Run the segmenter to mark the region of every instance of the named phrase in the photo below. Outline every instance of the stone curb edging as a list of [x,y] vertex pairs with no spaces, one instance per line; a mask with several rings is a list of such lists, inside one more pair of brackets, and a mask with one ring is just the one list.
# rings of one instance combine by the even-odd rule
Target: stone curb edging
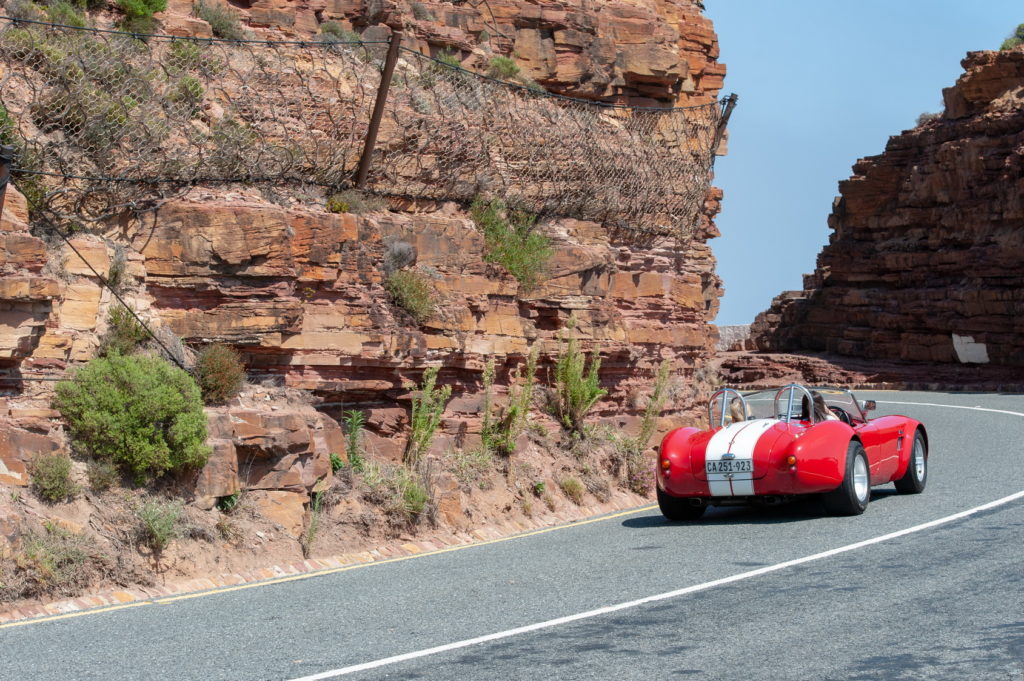
[[584,506],[572,506],[521,522],[511,520],[495,525],[487,525],[464,532],[438,531],[431,535],[411,541],[399,540],[367,550],[323,558],[312,558],[263,568],[180,581],[158,586],[110,590],[42,604],[25,606],[0,613],[0,625],[15,622],[158,599],[171,596],[188,594],[350,566],[367,565],[380,561],[436,551],[455,546],[464,546],[511,537],[534,530],[562,525],[610,513],[638,508],[651,501],[637,495],[619,491],[607,502]]

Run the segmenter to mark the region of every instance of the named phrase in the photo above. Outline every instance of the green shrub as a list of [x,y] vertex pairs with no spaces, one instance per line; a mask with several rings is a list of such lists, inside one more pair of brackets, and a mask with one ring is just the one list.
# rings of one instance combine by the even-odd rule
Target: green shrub
[[336,473],[340,470],[345,467],[345,462],[342,458],[338,453],[332,452],[329,456],[330,464],[332,473]]
[[200,111],[205,92],[201,80],[186,74],[173,87],[169,89],[166,96],[169,101],[180,106],[192,118]]
[[562,349],[556,361],[555,370],[555,382],[553,400],[553,414],[567,430],[575,434],[584,435],[584,419],[596,403],[607,391],[599,387],[600,358],[598,352],[594,351],[588,370],[586,366],[586,357],[579,347],[579,343],[572,331],[575,323],[572,319],[567,325],[570,331],[568,339],[561,337]]
[[16,145],[18,141],[17,133],[18,129],[17,125],[15,121],[4,106],[0,103],[0,144],[5,145]]
[[47,502],[54,503],[71,499],[79,493],[79,487],[71,478],[72,463],[69,457],[60,453],[39,454],[31,458],[27,466],[31,485],[34,491]]
[[439,367],[429,367],[424,371],[422,384],[419,388],[419,394],[412,398],[410,433],[403,459],[408,465],[416,465],[428,450],[440,425],[445,406],[450,397],[452,388],[448,385],[438,388],[436,383]]
[[150,18],[157,12],[161,12],[167,9],[167,0],[116,0],[117,6],[130,18]]
[[345,28],[340,24],[334,21],[326,21],[320,24],[319,28],[322,38],[329,42],[351,42],[358,43],[363,42],[360,34]]
[[569,477],[559,481],[559,485],[565,495],[577,505],[581,505],[584,497],[585,489],[584,485],[576,477]]
[[535,288],[542,280],[552,253],[550,239],[534,230],[535,216],[519,210],[510,210],[500,199],[484,200],[478,197],[471,206],[471,216],[485,236],[485,260],[503,267],[518,280],[524,291],[529,291]]
[[365,461],[362,450],[362,433],[366,418],[365,414],[361,411],[352,409],[344,411],[344,431],[346,438],[346,452],[351,469],[356,472],[363,472]]
[[1024,43],[1024,24],[1019,24],[1014,31],[1000,46],[1000,50],[1008,50]]
[[488,73],[490,77],[506,80],[512,79],[519,74],[520,68],[513,59],[501,56],[496,56],[490,62]]
[[218,498],[217,503],[217,508],[224,513],[229,513],[237,507],[241,500],[241,491],[233,492],[235,493]]
[[0,601],[45,596],[75,596],[90,583],[106,563],[93,541],[83,535],[76,535],[48,521],[44,523],[44,533],[29,533],[24,537],[21,551],[14,553],[9,561],[0,561]]
[[145,42],[148,42],[148,37],[156,33],[157,27],[156,20],[151,16],[126,16],[118,25],[119,30],[127,33],[131,33]]
[[534,495],[539,497],[543,495],[545,491],[545,483],[542,481],[535,481],[532,486],[532,491]]
[[636,494],[649,495],[653,479],[652,467],[644,454],[656,429],[657,419],[665,405],[671,365],[667,360],[661,363],[657,372],[654,385],[643,415],[638,435],[633,438],[626,437],[618,440],[625,454],[626,482],[628,488]]
[[44,9],[37,4],[28,0],[8,0],[6,5],[4,14],[13,19],[21,19],[33,21],[47,21],[48,17]]
[[238,14],[224,5],[216,3],[207,3],[201,0],[193,5],[193,12],[195,16],[210,24],[213,34],[218,37],[229,40],[241,40],[245,38],[245,33],[240,23]]
[[418,271],[414,270],[401,270],[393,272],[385,278],[384,286],[394,304],[409,313],[417,324],[422,324],[434,314],[435,308],[432,285],[427,277]]
[[210,450],[204,445],[207,435],[206,421],[199,389],[188,374],[158,357],[113,355],[95,359],[76,371],[71,379],[59,382],[56,387],[55,406],[67,421],[73,443],[97,459],[111,461],[132,474],[137,482],[169,472],[200,468],[206,463]]
[[109,309],[108,318],[108,329],[99,346],[98,353],[101,357],[115,354],[128,355],[134,352],[149,336],[144,327],[129,310],[118,303]]
[[379,464],[373,461],[367,461],[363,477],[368,489],[368,501],[380,505],[387,514],[399,518],[406,523],[414,523],[426,512],[431,500],[430,489],[421,476],[414,471],[404,467]]
[[304,557],[309,557],[318,532],[322,508],[323,492],[316,492],[313,496],[310,509],[310,522],[300,542]]
[[183,503],[174,500],[164,501],[153,499],[149,499],[136,511],[140,522],[139,533],[140,541],[151,548],[156,554],[160,554],[173,540],[180,536],[178,528],[178,523],[184,510]]
[[195,42],[188,40],[176,40],[170,45],[167,57],[167,63],[170,68],[176,71],[190,71],[195,69],[201,64],[203,57],[203,52],[201,47]]
[[494,457],[486,447],[480,447],[469,450],[457,450],[449,453],[449,469],[461,485],[468,487],[474,486],[484,489],[490,489],[489,475],[494,468]]
[[108,489],[116,484],[119,476],[117,468],[112,462],[108,461],[90,460],[87,465],[87,475],[91,489],[95,491],[102,491]]
[[381,211],[387,208],[387,201],[380,197],[374,196],[355,189],[335,193],[326,200],[326,209],[332,213],[343,213],[362,214]]
[[47,5],[45,10],[49,21],[56,24],[84,28],[88,26],[88,22],[83,12],[75,5],[64,0],[58,0]]
[[506,408],[500,413],[494,413],[491,402],[491,389],[494,378],[494,366],[493,359],[489,359],[483,375],[484,393],[482,436],[483,444],[488,451],[496,451],[507,455],[513,452],[516,440],[526,428],[528,415],[533,401],[533,391],[538,359],[538,351],[532,347],[527,357],[524,374],[520,376],[517,369],[510,375],[509,398]]
[[205,403],[210,404],[222,404],[236,396],[243,386],[246,374],[240,355],[233,349],[221,344],[212,344],[201,351],[196,359],[194,373]]

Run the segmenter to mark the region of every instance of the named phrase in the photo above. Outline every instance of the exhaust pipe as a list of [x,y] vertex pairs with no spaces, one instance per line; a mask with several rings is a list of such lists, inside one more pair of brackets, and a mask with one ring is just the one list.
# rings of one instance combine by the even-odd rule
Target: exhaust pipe
[[706,500],[699,498],[694,498],[689,498],[689,502],[692,506],[697,507],[701,507],[706,505]]

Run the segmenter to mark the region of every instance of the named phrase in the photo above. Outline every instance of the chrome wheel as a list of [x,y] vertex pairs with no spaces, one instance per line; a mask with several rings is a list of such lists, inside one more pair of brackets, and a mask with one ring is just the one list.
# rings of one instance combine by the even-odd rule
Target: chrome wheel
[[869,476],[867,464],[865,460],[862,456],[857,456],[854,461],[853,468],[853,474],[854,490],[858,500],[864,503],[867,501],[869,490]]
[[918,480],[924,480],[926,468],[925,451],[924,442],[920,438],[915,438],[913,453],[913,464],[915,468],[916,476]]

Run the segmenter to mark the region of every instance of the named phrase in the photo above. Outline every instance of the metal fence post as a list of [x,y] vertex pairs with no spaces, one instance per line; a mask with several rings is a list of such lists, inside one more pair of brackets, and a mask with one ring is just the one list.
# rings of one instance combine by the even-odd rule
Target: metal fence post
[[0,219],[2,219],[6,193],[6,189],[11,177],[10,168],[15,156],[16,150],[14,146],[8,146],[0,145]]
[[739,97],[734,93],[727,98],[723,107],[723,111],[716,130],[714,140],[711,148],[712,152],[712,159],[717,153],[718,149],[726,130],[731,114],[737,103]]
[[399,30],[393,30],[375,102],[374,108],[366,135],[364,146],[358,169],[355,186],[362,190],[365,186],[377,137],[398,55],[403,33]]

